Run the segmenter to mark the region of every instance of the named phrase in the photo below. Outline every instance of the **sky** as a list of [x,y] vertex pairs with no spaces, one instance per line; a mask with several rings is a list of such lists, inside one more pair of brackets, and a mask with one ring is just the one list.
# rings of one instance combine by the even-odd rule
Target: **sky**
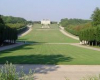
[[39,21],[43,19],[49,19],[53,21],[59,21],[63,18],[75,18],[86,19],[90,19],[91,15],[97,6],[98,7],[100,8],[100,0],[0,0],[0,13],[1,15],[10,16],[21,17],[27,19],[25,20]]

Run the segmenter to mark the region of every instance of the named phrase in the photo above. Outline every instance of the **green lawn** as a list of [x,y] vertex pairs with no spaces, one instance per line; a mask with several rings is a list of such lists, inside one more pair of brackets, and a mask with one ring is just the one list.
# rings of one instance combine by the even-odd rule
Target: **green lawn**
[[[60,32],[59,31],[58,27],[57,26],[57,25],[51,25],[51,28],[48,30],[42,30],[41,29],[40,25],[34,25],[33,30],[31,33],[19,39],[22,40],[26,40],[28,42],[36,42],[41,44],[29,44],[25,45],[12,49],[0,52],[0,63],[5,63],[7,61],[14,63],[23,64],[65,64],[63,65],[67,64],[74,65],[72,64],[83,65],[100,65],[100,52],[98,51],[91,50],[78,47],[70,45],[60,44],[43,44],[46,43],[75,43],[79,41],[75,40],[74,40],[70,38],[65,36]],[[39,29],[41,30],[37,30],[38,29]],[[54,28],[52,27],[54,26]],[[48,35],[49,33],[49,37]]]
[[52,28],[48,29],[43,29],[42,30],[41,25],[34,25],[33,27],[33,31],[31,31],[31,33],[26,36],[25,36],[19,39],[22,40],[33,42],[37,42],[48,43],[75,43],[79,42],[79,41],[72,39],[68,37],[67,37],[60,32],[58,26],[57,25],[53,25],[49,26]]

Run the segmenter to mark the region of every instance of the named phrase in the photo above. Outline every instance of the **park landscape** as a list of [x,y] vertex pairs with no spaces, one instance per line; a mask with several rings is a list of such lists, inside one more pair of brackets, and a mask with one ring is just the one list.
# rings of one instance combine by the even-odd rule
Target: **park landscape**
[[[45,75],[44,74],[46,73],[47,75],[49,71],[50,72],[53,74],[50,76],[49,75],[50,80],[51,80],[53,75],[56,75],[61,76],[56,79],[58,80],[65,79],[63,80],[70,79],[76,79],[74,80],[80,79],[86,75],[81,74],[81,70],[80,72],[79,69],[84,70],[85,70],[88,68],[92,73],[86,71],[86,74],[90,74],[92,75],[99,74],[99,69],[98,72],[97,70],[99,67],[100,66],[94,67],[92,66],[94,70],[95,68],[97,72],[94,74],[89,68],[89,65],[96,65],[100,65],[100,54],[99,47],[95,48],[99,50],[94,50],[95,46],[90,46],[85,44],[85,45],[80,44],[80,40],[78,39],[72,38],[75,37],[77,38],[78,37],[74,35],[69,33],[69,32],[61,28],[61,25],[57,24],[50,24],[49,27],[51,28],[42,28],[42,25],[38,23],[33,23],[30,28],[25,30],[25,31],[20,34],[28,33],[22,36],[19,36],[16,42],[16,44],[23,44],[16,47],[9,49],[1,51],[0,52],[0,64],[2,64],[6,63],[6,61],[10,62],[14,64],[21,64],[16,66],[18,67],[22,65],[23,66],[24,66],[26,71],[29,69],[25,67],[29,67],[31,70],[32,68],[36,70],[36,74],[34,75],[36,78],[37,80],[40,79],[46,80],[48,77]],[[72,75],[72,76],[67,73],[68,70],[72,71],[72,70],[77,73],[76,75]],[[61,72],[64,72],[63,69],[64,68],[67,74],[66,77],[62,76],[65,75]],[[90,77],[89,80],[92,78],[92,79],[96,79],[99,77]],[[74,77],[78,75],[80,74],[82,75],[77,78],[78,77]],[[55,72],[52,73],[52,71],[56,71],[58,69],[57,73]],[[35,78],[31,77],[32,80],[35,79]],[[79,66],[78,67],[74,65],[81,65]],[[42,77],[44,76],[44,78],[41,78],[42,75]],[[11,64],[8,66],[12,66]],[[66,34],[62,33],[65,32]],[[8,64],[7,62],[6,67]],[[68,36],[69,34],[71,36]],[[67,66],[68,68],[68,69],[66,68]],[[76,72],[79,71],[79,73]],[[32,76],[34,74],[33,72]],[[86,78],[82,79],[84,80]],[[13,45],[15,44],[10,44]],[[71,66],[68,65],[73,65]],[[41,75],[39,74],[42,73]],[[68,35],[66,35],[67,33]],[[28,78],[27,80],[29,80]],[[8,46],[9,48],[9,45]],[[90,48],[87,48],[88,47]],[[59,71],[60,70],[62,71]],[[68,78],[67,77],[68,75]]]
[[[17,17],[11,16],[0,15],[0,80],[100,80],[100,9],[99,7],[95,7],[95,8],[91,15],[90,19],[73,18],[66,16],[69,18],[60,18],[60,21],[55,21],[48,19],[39,20],[37,21],[27,20],[21,17]],[[41,15],[40,13],[41,16],[35,17],[37,16],[33,16],[36,18],[40,18],[42,15],[43,18],[43,14]],[[53,16],[50,11],[50,16],[51,14],[53,19]],[[44,12],[45,16],[47,15]],[[34,5],[29,5],[32,6]]]
[[[23,45],[19,47],[13,49],[2,51],[0,55],[0,63],[5,63],[6,60],[15,64],[61,64],[65,65],[69,64],[74,65],[98,65],[100,64],[99,59],[100,52],[98,51],[93,50],[89,49],[84,49],[86,48],[77,47],[69,44],[80,43],[79,42],[79,41],[66,36],[67,35],[62,34],[60,31],[59,25],[55,24],[51,24],[49,29],[43,29],[41,28],[41,24],[34,24],[32,27],[32,31],[26,35],[22,37],[20,37],[18,41],[22,42],[26,41],[26,44]],[[67,42],[68,44],[66,44]]]

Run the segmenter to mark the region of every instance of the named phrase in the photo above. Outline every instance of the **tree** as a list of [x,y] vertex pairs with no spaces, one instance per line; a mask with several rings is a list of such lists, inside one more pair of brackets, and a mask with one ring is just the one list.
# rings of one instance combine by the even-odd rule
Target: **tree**
[[1,14],[0,17],[0,46],[3,42],[3,39],[4,37],[3,38],[5,26],[3,21],[1,17]]
[[4,24],[3,20],[2,19],[0,15],[0,45],[4,44],[5,41],[8,41],[8,43],[15,43],[16,39],[17,41],[18,36],[16,28],[12,28]]
[[100,26],[98,26],[96,30],[96,41],[99,42],[100,42]]
[[3,21],[0,14],[0,23],[3,24],[5,23]]
[[96,26],[100,24],[100,9],[97,7],[94,11],[91,17],[93,25]]

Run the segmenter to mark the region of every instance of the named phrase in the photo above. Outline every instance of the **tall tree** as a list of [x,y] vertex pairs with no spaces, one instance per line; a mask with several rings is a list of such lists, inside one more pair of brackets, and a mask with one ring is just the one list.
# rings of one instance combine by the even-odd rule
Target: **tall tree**
[[93,25],[95,26],[100,25],[100,9],[97,7],[94,11],[91,17]]
[[3,21],[0,14],[0,23],[3,24],[5,23]]
[[1,17],[0,15],[0,46],[4,44],[4,43],[8,41],[8,43],[15,43],[15,41],[16,41],[18,37],[17,38],[17,34],[18,36],[16,28],[12,28],[8,26],[7,27]]

